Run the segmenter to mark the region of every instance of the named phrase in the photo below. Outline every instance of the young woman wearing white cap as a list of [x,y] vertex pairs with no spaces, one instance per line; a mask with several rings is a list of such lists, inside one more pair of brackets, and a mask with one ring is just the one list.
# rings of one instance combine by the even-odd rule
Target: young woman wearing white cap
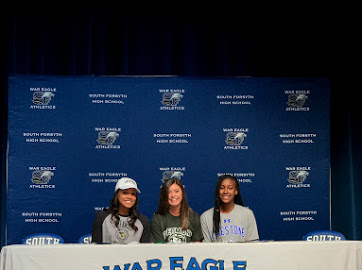
[[92,242],[97,243],[116,243],[120,244],[139,243],[145,243],[149,242],[149,237],[150,231],[148,218],[136,211],[138,203],[138,194],[140,191],[137,186],[137,184],[132,178],[124,177],[117,182],[114,195],[110,203],[110,207],[102,210],[96,216],[93,225],[92,238]]

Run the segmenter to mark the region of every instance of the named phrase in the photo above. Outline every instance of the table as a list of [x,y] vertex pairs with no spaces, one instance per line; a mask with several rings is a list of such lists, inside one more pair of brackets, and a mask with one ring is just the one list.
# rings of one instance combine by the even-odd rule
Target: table
[[281,241],[279,242],[232,243],[201,243],[179,244],[142,244],[120,245],[72,244],[34,246],[22,245],[12,245],[3,247],[0,260],[0,270],[41,270],[45,269],[60,270],[141,270],[179,270],[183,269],[218,270],[240,269],[255,270],[275,269],[282,270],[300,269],[337,270],[362,270],[362,241],[315,242],[301,241]]

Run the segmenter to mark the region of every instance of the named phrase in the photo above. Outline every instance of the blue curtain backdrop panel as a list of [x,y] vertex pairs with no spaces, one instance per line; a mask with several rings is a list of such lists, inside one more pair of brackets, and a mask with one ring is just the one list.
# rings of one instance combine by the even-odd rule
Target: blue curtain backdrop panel
[[108,76],[14,76],[9,78],[9,129],[7,211],[7,244],[21,243],[27,236],[36,233],[53,233],[61,236],[66,243],[77,243],[79,238],[91,232],[96,212],[107,206],[113,194],[116,181],[125,175],[138,181],[140,192],[138,210],[150,218],[157,209],[160,187],[164,180],[174,175],[180,178],[185,186],[189,204],[199,215],[213,206],[215,183],[221,174],[231,174],[238,179],[244,204],[254,211],[261,240],[298,240],[311,230],[330,229],[330,143],[329,84],[326,78],[211,78],[164,76],[128,77]]

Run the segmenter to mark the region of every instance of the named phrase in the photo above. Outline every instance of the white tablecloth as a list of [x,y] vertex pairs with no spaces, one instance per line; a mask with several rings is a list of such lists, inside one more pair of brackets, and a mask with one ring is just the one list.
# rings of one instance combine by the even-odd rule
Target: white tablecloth
[[210,244],[202,243],[180,244],[145,244],[123,245],[68,244],[48,246],[9,245],[2,248],[1,253],[0,270],[73,270],[137,270],[158,270],[162,269],[189,270],[193,269],[208,270],[234,269],[263,270],[269,269],[286,270],[296,269],[311,270],[315,269],[322,270],[362,270],[362,241],[317,242],[297,241],[287,241],[285,242],[263,242],[238,244],[234,243],[214,243]]

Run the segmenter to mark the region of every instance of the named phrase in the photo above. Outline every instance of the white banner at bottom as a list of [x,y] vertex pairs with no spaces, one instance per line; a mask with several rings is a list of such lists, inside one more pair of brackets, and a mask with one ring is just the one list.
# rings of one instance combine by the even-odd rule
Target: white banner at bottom
[[217,243],[209,244],[203,243],[181,244],[151,244],[123,245],[69,244],[34,246],[20,245],[4,246],[1,252],[0,270],[16,270],[20,269],[35,270],[65,270],[155,270],[234,270],[238,269],[257,270],[273,269],[284,270],[297,269],[320,270],[341,269],[362,270],[362,241],[317,242],[297,241],[290,242],[264,242],[235,244]]

